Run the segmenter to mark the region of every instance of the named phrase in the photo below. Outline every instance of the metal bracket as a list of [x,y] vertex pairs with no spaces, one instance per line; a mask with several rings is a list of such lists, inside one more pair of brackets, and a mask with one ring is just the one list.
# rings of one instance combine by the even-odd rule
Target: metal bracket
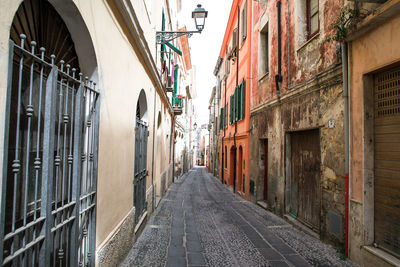
[[157,31],[156,34],[156,43],[159,44],[165,44],[170,41],[185,35],[187,35],[189,39],[194,33],[201,33],[201,31]]

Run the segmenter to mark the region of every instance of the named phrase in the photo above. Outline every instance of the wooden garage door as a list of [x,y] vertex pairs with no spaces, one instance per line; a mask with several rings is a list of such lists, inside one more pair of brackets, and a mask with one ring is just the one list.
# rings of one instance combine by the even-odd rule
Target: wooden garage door
[[374,78],[374,90],[375,108],[374,112],[375,116],[374,124],[375,128],[375,155],[374,153],[375,175],[374,185],[375,191],[375,241],[378,246],[395,254],[400,255],[400,68],[396,68],[388,71],[377,74]]
[[321,208],[320,203],[320,146],[319,129],[307,131],[298,132],[291,134],[291,197],[290,202],[291,210],[291,214],[295,216],[300,221],[307,225],[315,231],[319,233],[320,225],[320,212]]

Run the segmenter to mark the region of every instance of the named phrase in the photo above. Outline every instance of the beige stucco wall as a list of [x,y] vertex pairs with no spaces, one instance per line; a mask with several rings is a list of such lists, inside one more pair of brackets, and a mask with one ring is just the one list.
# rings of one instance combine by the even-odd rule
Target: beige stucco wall
[[373,155],[370,151],[369,136],[373,136],[373,129],[365,124],[368,121],[366,107],[373,109],[372,103],[366,101],[367,96],[363,94],[367,86],[364,82],[363,78],[376,71],[400,61],[400,18],[400,14],[388,20],[383,24],[366,34],[351,42],[350,49],[350,143],[350,181],[351,179],[350,190],[351,195],[349,218],[349,254],[351,259],[365,266],[376,266],[377,257],[371,260],[372,254],[367,253],[363,248],[364,245],[371,245],[374,239],[373,196],[373,184],[366,180],[373,181],[374,169],[368,162],[373,162]]
[[[73,0],[87,27],[94,47],[98,68],[94,78],[101,93],[100,129],[99,140],[99,151],[97,225],[97,247],[111,236],[116,228],[132,209],[133,203],[134,144],[136,112],[136,105],[141,89],[145,91],[147,101],[149,130],[147,161],[149,173],[147,180],[147,188],[151,190],[152,164],[153,119],[154,105],[156,106],[156,115],[160,110],[163,115],[163,131],[161,135],[165,138],[170,135],[172,119],[169,110],[161,107],[165,105],[157,93],[155,105],[154,100],[155,91],[154,86],[125,33],[120,27],[118,18],[114,17],[112,10],[108,7],[105,1],[95,0]],[[9,30],[15,13],[22,0],[2,0],[0,6],[0,136],[4,135],[5,98],[7,78]],[[169,151],[169,138],[160,144],[165,147],[161,150],[155,150],[158,155],[162,151],[161,161],[168,159]],[[168,163],[161,163],[159,167],[160,174],[170,168]],[[148,29],[156,26],[148,26],[143,18],[145,12],[138,12],[139,18]],[[2,162],[3,150],[3,138],[0,138],[0,162]],[[153,39],[149,48],[155,52],[155,43]],[[62,17],[72,14],[62,14],[62,10],[56,8]],[[79,40],[74,40],[75,46],[79,46]],[[138,7],[139,11],[145,7]],[[80,61],[85,58],[80,56]],[[71,33],[75,29],[69,29]]]
[[351,151],[351,176],[352,180],[351,187],[351,197],[356,200],[363,201],[362,193],[363,189],[363,163],[363,129],[364,125],[363,102],[363,75],[384,67],[396,62],[400,61],[400,45],[396,45],[400,43],[400,16],[398,15],[381,26],[351,43],[351,52],[352,56],[351,63],[351,81],[350,85],[351,103],[351,130],[352,134],[351,143],[352,144]]
[[[4,138],[3,138],[5,131],[5,119],[6,97],[7,81],[8,69],[9,45],[9,41],[10,29],[14,15],[21,1],[11,0],[5,0],[0,2],[0,138],[0,163],[4,162],[3,161],[4,147]],[[2,178],[3,176],[3,164],[0,164],[0,172]],[[0,179],[0,188],[2,188],[2,179]],[[1,205],[1,198],[0,203]]]

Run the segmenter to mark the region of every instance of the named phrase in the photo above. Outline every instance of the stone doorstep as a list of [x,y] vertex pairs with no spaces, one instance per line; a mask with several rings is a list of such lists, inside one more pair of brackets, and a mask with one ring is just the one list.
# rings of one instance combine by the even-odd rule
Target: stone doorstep
[[285,220],[291,224],[296,228],[319,240],[320,240],[320,235],[317,233],[313,231],[308,227],[292,217],[290,215],[286,214],[283,217]]
[[158,206],[161,200],[161,197],[157,197],[156,195],[156,200],[155,207],[159,207]]
[[382,250],[383,249],[376,248],[372,246],[363,246],[363,249],[368,252],[391,265],[396,266],[400,266],[400,259],[395,257],[388,253]]
[[262,201],[257,201],[257,205],[265,209],[266,210],[268,210],[268,204],[266,202]]
[[145,212],[141,217],[139,221],[136,225],[134,230],[135,236],[136,234],[141,227],[143,223],[143,222],[147,221],[145,220],[147,217],[148,212],[146,210]]

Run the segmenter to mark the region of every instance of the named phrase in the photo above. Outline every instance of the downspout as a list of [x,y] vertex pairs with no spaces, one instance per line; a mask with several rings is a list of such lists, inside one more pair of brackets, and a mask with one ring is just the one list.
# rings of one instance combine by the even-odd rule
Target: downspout
[[172,181],[174,184],[175,180],[175,133],[176,117],[177,116],[173,115],[173,126],[171,135],[172,145],[173,150],[172,153],[172,164],[173,162],[172,171]]
[[[236,88],[238,87],[239,65],[239,39],[240,33],[239,29],[240,23],[240,8],[238,5],[237,10],[237,42],[236,46],[237,44],[236,50],[237,48],[236,69]],[[233,188],[234,194],[236,191],[236,185],[237,173],[236,169],[237,165],[237,147],[236,143],[237,125],[237,121],[235,118],[235,124],[234,141],[234,171]],[[233,118],[235,117],[233,116],[232,116]],[[236,100],[235,103],[236,105]]]
[[345,189],[345,256],[348,257],[348,239],[349,225],[348,220],[349,220],[348,216],[349,212],[349,112],[348,89],[348,42],[343,42],[345,43],[341,43],[342,55],[342,62],[343,84],[344,110],[344,123],[345,145],[345,180],[346,184]]
[[277,20],[278,40],[278,74],[275,76],[276,90],[277,95],[281,94],[280,93],[280,88],[279,83],[282,82],[282,72],[281,68],[282,62],[281,58],[282,56],[281,41],[282,37],[281,28],[281,0],[278,0],[276,5],[277,7]]
[[288,67],[287,72],[287,86],[288,90],[290,88],[291,78],[290,68],[291,64],[290,59],[290,22],[290,0],[287,0],[287,22],[287,27],[288,31],[287,36],[288,36],[287,41],[288,42],[287,47]]
[[153,121],[153,132],[152,157],[152,205],[153,211],[155,210],[154,203],[155,198],[154,187],[154,160],[155,142],[155,127],[156,119],[155,121],[156,107],[156,91],[154,87],[154,99],[153,106],[154,104]]

